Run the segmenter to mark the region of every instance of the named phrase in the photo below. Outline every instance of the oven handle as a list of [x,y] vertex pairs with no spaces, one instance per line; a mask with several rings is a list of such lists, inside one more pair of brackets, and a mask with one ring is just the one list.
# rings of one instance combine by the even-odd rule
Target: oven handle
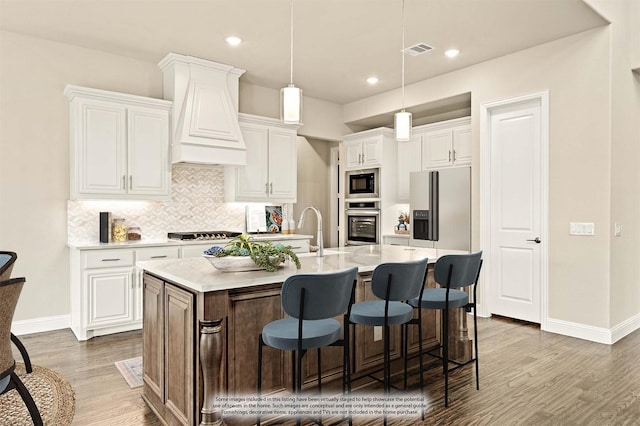
[[349,216],[364,216],[379,215],[381,211],[377,210],[363,210],[357,209],[359,210],[355,210],[351,209],[353,210],[346,210],[346,214]]

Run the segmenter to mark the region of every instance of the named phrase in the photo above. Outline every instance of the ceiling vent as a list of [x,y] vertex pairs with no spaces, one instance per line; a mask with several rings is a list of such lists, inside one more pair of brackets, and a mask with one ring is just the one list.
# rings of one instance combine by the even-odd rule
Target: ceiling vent
[[420,42],[412,46],[410,46],[402,50],[402,52],[408,54],[412,56],[416,56],[430,51],[433,50],[433,47],[425,43]]

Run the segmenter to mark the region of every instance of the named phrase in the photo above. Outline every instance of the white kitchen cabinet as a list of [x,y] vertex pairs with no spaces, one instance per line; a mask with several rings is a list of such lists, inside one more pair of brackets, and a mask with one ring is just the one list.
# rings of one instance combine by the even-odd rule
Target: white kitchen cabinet
[[78,340],[86,340],[95,336],[137,329],[142,327],[142,270],[135,267],[135,261],[171,258],[179,258],[179,248],[163,246],[131,249],[71,250],[71,327]]
[[434,169],[439,168],[471,164],[471,129],[470,118],[464,118],[434,124],[425,126],[422,145],[422,170]]
[[353,140],[351,135],[345,136],[344,145],[344,149],[346,161],[346,170],[350,170],[377,167],[381,165],[382,161],[382,157],[384,138],[383,134],[370,135],[364,136],[360,132]]
[[70,117],[71,157],[70,194],[72,199],[170,199],[169,126],[169,115],[172,102],[75,86],[66,86],[65,93],[71,103]]
[[471,126],[469,117],[414,127],[412,133],[412,137],[409,141],[397,143],[398,156],[397,161],[397,203],[410,203],[410,173],[418,171],[471,164]]
[[240,114],[240,126],[247,150],[247,166],[225,169],[225,196],[228,201],[259,202],[281,202],[292,203],[297,201],[297,149],[296,145],[297,131],[295,126],[282,125],[278,120],[244,114]]

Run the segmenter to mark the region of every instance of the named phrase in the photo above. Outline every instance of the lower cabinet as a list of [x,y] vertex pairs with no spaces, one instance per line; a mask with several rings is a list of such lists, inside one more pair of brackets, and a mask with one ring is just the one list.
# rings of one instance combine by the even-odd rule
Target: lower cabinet
[[87,328],[98,328],[102,326],[110,326],[134,322],[133,271],[132,267],[124,268],[98,269],[85,272],[85,278],[88,301],[87,308],[87,319],[86,324]]
[[194,423],[195,404],[194,399],[195,380],[193,351],[195,335],[194,318],[195,295],[187,291],[149,275],[145,275],[144,282],[143,349],[143,378],[145,389],[145,398],[171,424],[189,425]]
[[78,340],[82,341],[98,336],[142,328],[142,270],[134,266],[136,261],[171,258],[179,258],[179,247],[146,247],[142,248],[87,250],[75,249],[71,250],[71,266],[70,270],[71,282],[71,327]]

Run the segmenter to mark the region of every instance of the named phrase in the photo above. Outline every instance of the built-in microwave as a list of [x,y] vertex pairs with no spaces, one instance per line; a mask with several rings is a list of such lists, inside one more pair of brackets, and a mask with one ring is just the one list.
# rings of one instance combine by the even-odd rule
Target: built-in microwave
[[347,172],[347,191],[346,198],[379,198],[379,182],[378,178],[379,174],[379,169],[365,169],[367,170],[362,170]]

